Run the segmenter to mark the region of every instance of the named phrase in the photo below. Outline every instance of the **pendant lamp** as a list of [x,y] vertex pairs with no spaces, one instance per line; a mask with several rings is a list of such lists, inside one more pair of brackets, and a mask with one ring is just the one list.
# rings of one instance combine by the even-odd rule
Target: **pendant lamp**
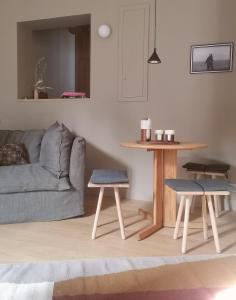
[[154,51],[148,60],[148,63],[153,64],[157,64],[161,63],[161,61],[156,51],[156,0],[155,1],[155,30],[154,35],[155,33],[154,38]]

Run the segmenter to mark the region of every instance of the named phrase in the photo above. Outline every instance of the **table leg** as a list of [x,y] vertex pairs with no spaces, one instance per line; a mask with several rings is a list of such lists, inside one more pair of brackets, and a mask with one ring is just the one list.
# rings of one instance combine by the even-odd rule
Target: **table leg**
[[[164,206],[163,211],[163,225],[166,227],[175,227],[176,217],[176,193],[171,189],[169,187],[165,186],[164,188],[163,205]],[[171,178],[176,178],[177,174],[177,150],[164,150],[164,159],[163,163],[164,173],[164,178],[173,179]]]
[[164,175],[163,168],[163,150],[155,150],[154,153],[153,174],[153,223],[141,231],[138,235],[138,240],[142,240],[149,236],[161,228],[163,224],[163,177],[164,179],[163,173]]

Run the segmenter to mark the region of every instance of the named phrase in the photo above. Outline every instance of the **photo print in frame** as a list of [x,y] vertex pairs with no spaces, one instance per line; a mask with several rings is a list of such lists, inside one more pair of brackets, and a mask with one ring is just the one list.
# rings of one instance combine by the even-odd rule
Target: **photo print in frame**
[[213,44],[195,45],[191,46],[190,72],[191,74],[206,73],[228,72],[232,72],[233,60],[233,43],[216,43],[218,44]]

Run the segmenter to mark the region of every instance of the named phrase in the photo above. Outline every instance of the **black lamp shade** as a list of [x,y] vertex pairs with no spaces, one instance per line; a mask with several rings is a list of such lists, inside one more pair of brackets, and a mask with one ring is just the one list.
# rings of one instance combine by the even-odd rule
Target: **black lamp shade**
[[153,64],[157,64],[161,63],[161,61],[156,51],[156,48],[154,48],[154,52],[153,53],[148,60],[148,63]]

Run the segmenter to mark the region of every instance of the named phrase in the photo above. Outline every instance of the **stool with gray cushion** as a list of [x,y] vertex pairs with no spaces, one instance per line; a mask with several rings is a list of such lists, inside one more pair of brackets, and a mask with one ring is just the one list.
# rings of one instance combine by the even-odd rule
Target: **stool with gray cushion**
[[[199,163],[189,162],[182,166],[186,169],[188,173],[193,175],[195,179],[199,179],[203,177],[205,178],[209,177],[212,179],[220,178],[224,179],[228,179],[228,174],[230,167],[230,165],[222,163],[210,164],[205,164]],[[221,202],[219,198],[219,196],[215,195],[214,200],[215,214],[218,218],[221,210]],[[191,208],[192,212],[194,209],[195,205],[195,201],[193,201]],[[230,204],[226,202],[225,201],[225,206],[228,205],[228,206],[230,210]]]
[[186,247],[188,227],[190,207],[193,196],[201,196],[202,202],[203,233],[204,239],[207,240],[207,231],[208,227],[207,222],[207,205],[208,205],[213,234],[216,250],[217,254],[221,252],[220,247],[217,228],[212,199],[215,195],[222,196],[229,195],[230,191],[230,185],[227,181],[221,180],[204,179],[196,180],[174,179],[165,179],[165,184],[170,188],[176,192],[176,194],[180,195],[180,203],[174,233],[174,239],[178,239],[178,233],[184,207],[185,206],[184,224],[183,233],[182,249],[182,253],[186,253]]
[[93,188],[100,188],[99,196],[98,201],[95,217],[92,234],[92,239],[95,239],[96,235],[96,231],[98,223],[98,220],[101,209],[102,201],[104,193],[104,189],[107,188],[113,188],[115,197],[118,216],[122,239],[125,239],[124,225],[123,220],[120,202],[119,188],[129,188],[129,184],[127,172],[122,170],[121,170],[98,169],[93,171],[92,175],[88,184],[88,187]]

